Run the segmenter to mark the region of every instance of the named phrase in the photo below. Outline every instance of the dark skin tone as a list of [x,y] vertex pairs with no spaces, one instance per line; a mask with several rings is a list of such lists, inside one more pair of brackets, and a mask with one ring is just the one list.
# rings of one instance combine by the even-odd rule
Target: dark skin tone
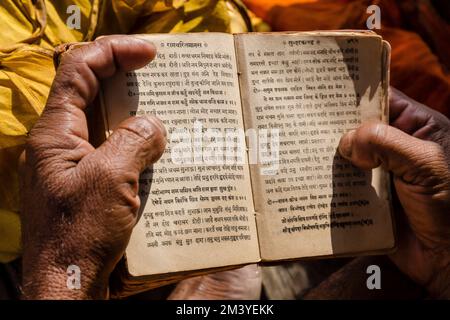
[[[153,163],[162,155],[166,143],[165,130],[160,121],[153,117],[138,117],[125,120],[113,134],[96,150],[88,141],[88,131],[84,110],[94,99],[98,93],[100,80],[112,76],[120,69],[127,71],[136,69],[145,65],[155,56],[155,48],[150,44],[136,38],[117,36],[102,39],[69,52],[63,56],[43,114],[30,133],[25,152],[22,185],[23,259],[23,288],[26,298],[96,298],[105,296],[107,280],[114,267],[122,256],[132,230],[137,221],[137,214],[140,203],[138,195],[138,179],[140,172]],[[68,290],[64,284],[66,276],[65,271],[70,264],[77,264],[83,273],[81,286],[84,290]]]
[[398,249],[390,258],[402,271],[419,284],[426,287],[431,295],[438,297],[450,297],[450,150],[450,120],[441,114],[409,98],[393,88],[390,93],[390,126],[378,123],[368,123],[342,137],[339,147],[340,153],[358,167],[365,169],[375,168],[381,165],[393,174],[394,187],[402,207],[396,209],[398,221],[399,237]]
[[[130,71],[144,66],[155,57],[154,45],[131,36],[108,36],[64,54],[43,114],[30,133],[21,163],[23,266],[23,284],[24,298],[37,299],[72,299],[105,298],[109,275],[122,256],[138,218],[137,214],[140,204],[137,194],[139,174],[162,156],[166,141],[165,129],[159,120],[153,117],[136,117],[125,120],[100,147],[94,148],[89,142],[85,110],[94,100],[98,93],[100,80],[111,76],[120,70]],[[450,244],[450,137],[450,121],[443,116],[394,91],[391,95],[391,126],[369,123],[341,138],[339,152],[357,167],[368,169],[382,165],[393,173],[395,187],[403,208],[397,213],[404,218],[398,252],[391,257],[402,271],[429,290],[432,295],[442,297],[449,296]],[[242,283],[251,278],[254,283],[247,287],[253,294],[243,293],[237,297],[257,298],[260,287],[260,277],[256,268],[252,266],[242,271],[231,271],[190,281],[191,285],[202,290],[193,292],[200,298],[223,297],[216,292],[233,292],[233,288],[242,288]],[[66,268],[72,264],[78,265],[82,269],[81,290],[68,290]],[[192,289],[186,281],[171,297],[186,297]]]

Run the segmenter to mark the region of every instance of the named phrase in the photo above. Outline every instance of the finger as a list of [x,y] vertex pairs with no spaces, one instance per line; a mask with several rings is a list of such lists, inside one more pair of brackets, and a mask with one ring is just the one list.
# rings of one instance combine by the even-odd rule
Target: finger
[[438,112],[412,99],[396,89],[391,87],[389,96],[390,124],[395,127],[415,137],[426,140],[434,140],[433,134],[441,127],[449,126],[449,122],[447,118]]
[[342,137],[339,144],[339,151],[342,156],[351,162],[356,166],[363,169],[370,169],[375,168],[381,165],[386,169],[393,172],[397,177],[401,177],[405,181],[411,183],[418,183],[426,179],[436,171],[441,170],[440,165],[436,164],[437,155],[441,155],[440,147],[434,143],[418,139],[407,134],[396,128],[380,123],[368,123],[361,126],[357,129],[349,132]]
[[[129,71],[137,69],[146,65],[155,57],[156,51],[155,47],[150,43],[142,39],[133,36],[119,35],[113,36],[106,36],[86,45],[78,47],[69,51],[63,55],[55,79],[56,86],[53,87],[49,99],[53,97],[53,93],[57,94],[61,92],[68,102],[73,103],[80,102],[79,107],[83,108],[93,100],[98,91],[99,80],[113,76],[118,70]],[[84,82],[80,82],[73,78],[78,78]]]
[[92,102],[98,92],[100,80],[110,77],[115,74],[118,70],[129,71],[143,66],[152,60],[155,55],[155,47],[144,40],[131,36],[108,36],[88,44],[70,50],[62,56],[61,62],[51,89],[45,110],[32,132],[33,135],[41,135],[48,138],[45,146],[40,146],[43,148],[57,150],[71,150],[85,144],[88,139],[88,134],[86,118],[83,110]]
[[140,117],[131,117],[119,124],[113,133],[94,153],[92,157],[96,161],[113,164],[114,168],[126,172],[141,173],[146,168],[157,161],[163,153],[166,145],[166,131],[160,120],[152,116],[144,116]]

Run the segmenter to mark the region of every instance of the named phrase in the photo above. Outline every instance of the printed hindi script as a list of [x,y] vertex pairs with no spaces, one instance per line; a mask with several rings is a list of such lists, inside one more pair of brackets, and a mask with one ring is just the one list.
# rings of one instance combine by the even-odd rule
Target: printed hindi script
[[[221,135],[205,136],[205,130],[211,128],[230,133],[224,139],[232,135],[232,131],[243,128],[243,124],[233,37],[229,35],[211,34],[197,37],[193,35],[173,37],[152,37],[152,42],[157,46],[158,52],[154,61],[139,71],[126,74],[121,82],[116,79],[114,85],[122,86],[126,83],[128,96],[113,96],[106,104],[111,110],[111,129],[120,120],[135,114],[155,114],[163,121],[170,137],[176,134],[179,139],[170,141],[161,160],[140,179],[141,191],[147,200],[140,220],[132,236],[127,254],[130,261],[142,264],[129,266],[130,272],[152,274],[210,267],[236,264],[259,261],[259,253],[248,165],[245,156],[245,143],[228,144],[224,141],[217,141]],[[224,148],[230,145],[239,151],[218,153],[207,148]],[[150,257],[152,263],[138,257]],[[129,108],[110,107],[121,104]]]
[[[280,147],[279,165],[275,175],[264,175],[264,164],[253,166],[251,171],[262,258],[268,260],[289,258],[295,256],[327,255],[350,251],[367,250],[371,242],[378,245],[372,238],[393,233],[386,213],[389,203],[384,189],[385,177],[377,169],[371,173],[358,170],[338,155],[337,146],[343,133],[358,126],[365,119],[381,120],[381,76],[381,42],[373,38],[280,35],[276,37],[269,35],[249,35],[237,36],[239,69],[243,74],[241,81],[245,126],[261,129],[279,128]],[[389,237],[384,237],[389,241],[394,241]]]
[[380,169],[360,171],[338,155],[337,146],[342,135],[365,121],[383,121],[386,113],[385,46],[379,35],[363,33],[324,32],[295,34],[261,34],[255,33],[231,35],[215,33],[143,36],[155,44],[158,52],[153,62],[138,71],[122,74],[105,82],[103,95],[107,126],[111,130],[128,116],[150,114],[160,117],[167,129],[169,142],[162,158],[140,177],[141,217],[133,233],[126,252],[129,272],[133,275],[152,275],[238,265],[249,263],[307,257],[363,253],[392,248],[395,242],[390,209],[388,175]]

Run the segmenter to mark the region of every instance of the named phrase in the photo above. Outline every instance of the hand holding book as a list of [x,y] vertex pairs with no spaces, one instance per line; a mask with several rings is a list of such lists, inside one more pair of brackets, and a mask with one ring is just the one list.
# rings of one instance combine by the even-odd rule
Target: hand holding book
[[401,207],[396,210],[401,222],[399,226],[399,241],[398,250],[390,256],[399,268],[416,282],[426,287],[434,297],[450,298],[450,221],[449,217],[450,207],[450,120],[443,115],[413,100],[392,88],[390,98],[390,117],[391,125],[367,123],[342,137],[339,148],[341,155],[357,166],[366,170],[381,166],[393,173],[395,188]]
[[[155,55],[155,48],[147,42],[132,37],[112,36],[72,50],[63,56],[45,109],[41,117],[30,133],[22,160],[21,212],[23,241],[23,289],[25,298],[39,299],[105,298],[110,274],[117,263],[122,257],[133,228],[137,221],[140,202],[137,192],[139,173],[161,156],[165,145],[165,130],[159,120],[151,116],[130,118],[123,121],[112,135],[96,150],[90,143],[85,111],[98,94],[100,80],[121,71],[129,71],[146,65]],[[81,271],[80,290],[70,290],[67,284],[67,270],[70,265],[76,265]]]
[[[127,70],[143,66],[154,53],[150,45],[130,37],[106,37],[92,45],[74,49],[63,59],[43,116],[33,130],[28,141],[22,172],[22,208],[24,264],[23,277],[25,296],[31,298],[74,298],[103,297],[111,271],[123,253],[136,218],[138,203],[136,199],[138,172],[158,158],[164,145],[163,128],[154,118],[133,118],[114,125],[115,131],[101,148],[96,149],[87,142],[87,124],[83,111],[94,99],[99,78],[112,76],[115,65]],[[450,157],[448,153],[450,123],[445,117],[399,95],[394,95],[391,112],[392,125],[402,131],[380,124],[365,124],[355,133],[343,137],[340,147],[343,157],[366,169],[382,164],[394,172],[396,189],[410,226],[409,231],[403,234],[404,224],[400,224],[399,251],[392,257],[401,269],[436,295],[448,294],[449,282],[449,205],[449,169]],[[198,274],[207,273],[212,270],[192,270],[192,261],[183,261],[182,256],[176,263],[187,271],[173,275],[156,275],[150,278],[159,284]],[[85,275],[80,292],[67,290],[67,267],[72,264],[79,265]],[[217,250],[217,256],[223,255],[242,263],[246,263],[241,253],[231,254],[236,245],[227,251]],[[159,258],[171,269],[175,251],[167,248]],[[150,270],[157,257],[152,258],[152,246],[147,255],[141,255],[142,265]],[[200,263],[213,268],[219,267],[207,254]],[[306,247],[304,242],[292,238],[291,253],[295,253],[295,246]],[[242,104],[248,108],[254,103],[248,104],[250,97],[243,97]],[[347,237],[355,242],[361,239],[351,232]],[[96,170],[86,171],[89,163],[96,163]],[[239,246],[248,255],[252,247]],[[231,123],[242,125],[238,116]],[[381,242],[375,240],[375,247],[382,248]],[[382,108],[382,100],[377,99],[378,108]],[[234,267],[231,260],[224,267]],[[157,211],[146,210],[156,216]],[[241,89],[248,84],[240,82]],[[249,195],[255,199],[255,190]],[[241,167],[245,177],[249,174]],[[144,136],[156,139],[139,139]],[[129,246],[127,253],[134,249]],[[270,211],[260,211],[269,215]]]

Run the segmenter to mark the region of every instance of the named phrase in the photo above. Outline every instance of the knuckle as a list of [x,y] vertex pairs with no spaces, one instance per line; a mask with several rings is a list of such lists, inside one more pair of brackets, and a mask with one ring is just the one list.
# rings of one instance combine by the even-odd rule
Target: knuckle
[[85,101],[89,101],[92,97],[92,94],[98,92],[98,82],[95,75],[93,73],[87,63],[81,60],[74,60],[73,62],[67,63],[59,69],[56,77],[49,97],[48,104],[53,105],[62,105],[69,100],[77,105],[84,106]]
[[96,41],[92,42],[92,46],[95,46],[99,51],[100,49],[101,54],[105,55],[109,55],[113,54],[111,52],[110,40],[108,38],[104,38],[99,41]]
[[89,166],[87,175],[91,176],[87,180],[92,182],[87,185],[93,187],[97,194],[102,198],[113,199],[119,203],[129,208],[134,212],[138,210],[140,203],[138,198],[136,197],[138,193],[138,174],[132,170],[127,170],[113,161],[106,159],[102,159],[94,164],[96,165]]
[[162,131],[161,126],[156,118],[152,117],[135,117],[130,120],[124,128],[124,129],[128,129],[131,133],[136,134],[139,138],[147,141],[161,138],[164,134]]
[[135,117],[128,120],[121,126],[122,134],[119,140],[124,140],[133,141],[128,144],[134,149],[139,145],[139,150],[148,154],[148,161],[153,162],[160,158],[165,149],[166,143],[166,132],[161,122],[157,119],[153,117]]
[[137,213],[140,207],[140,199],[136,194],[129,192],[123,192],[122,194],[123,199],[122,202],[126,205],[124,206],[128,207],[131,212],[135,214]]
[[59,69],[63,70],[68,67],[75,63],[80,63],[84,62],[85,57],[87,53],[88,48],[91,44],[85,43],[81,45],[71,49],[65,53],[61,56],[61,61]]
[[436,133],[440,133],[441,132],[443,128],[440,123],[438,123],[434,117],[431,117],[428,122],[427,125],[428,128],[431,135],[432,135]]
[[[61,89],[64,91],[58,90],[57,92],[63,94],[63,97],[69,96],[70,97],[76,96],[80,93],[84,93],[85,87],[83,76],[86,72],[86,64],[77,63],[69,70],[62,71],[61,76],[58,80],[60,81],[58,85],[60,87],[57,89]],[[83,97],[87,96],[87,94],[81,94]]]
[[94,166],[90,166],[88,169],[90,177],[89,178],[90,181],[95,181],[98,188],[107,192],[112,193],[116,191],[116,187],[123,184],[127,184],[131,186],[136,186],[138,182],[138,173],[134,172],[134,170],[128,170],[121,165],[123,164],[104,158],[99,161]]

